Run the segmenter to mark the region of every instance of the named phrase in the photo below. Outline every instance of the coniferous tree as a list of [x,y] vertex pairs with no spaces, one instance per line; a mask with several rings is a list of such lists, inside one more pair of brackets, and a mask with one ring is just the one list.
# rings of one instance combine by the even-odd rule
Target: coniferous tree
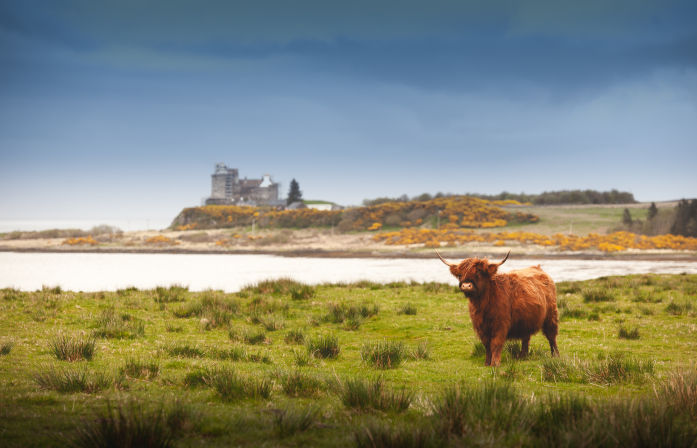
[[647,216],[648,220],[652,220],[658,213],[658,211],[655,202],[652,202],[648,210],[648,212]]
[[302,199],[302,193],[299,187],[298,182],[294,179],[291,180],[287,201],[287,206],[294,202],[301,201]]
[[631,227],[633,222],[630,212],[628,208],[624,208],[623,216],[622,220],[624,225],[628,227]]

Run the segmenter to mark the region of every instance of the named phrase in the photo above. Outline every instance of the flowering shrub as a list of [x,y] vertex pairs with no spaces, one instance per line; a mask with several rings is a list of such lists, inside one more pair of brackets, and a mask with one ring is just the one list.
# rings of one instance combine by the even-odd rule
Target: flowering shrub
[[90,245],[94,246],[100,244],[90,235],[86,237],[81,237],[71,238],[65,239],[62,244],[65,245],[72,245],[70,246],[79,245]]
[[179,242],[172,239],[163,235],[157,235],[146,239],[145,242],[146,244],[159,245],[175,245],[179,244]]
[[654,249],[697,250],[697,238],[693,238],[668,234],[651,237],[625,232],[617,232],[607,235],[600,235],[592,233],[586,236],[556,234],[549,236],[528,232],[506,232],[476,233],[470,230],[462,229],[404,229],[394,232],[384,232],[374,235],[373,240],[390,245],[403,245],[422,244],[426,247],[438,247],[444,242],[450,245],[462,244],[472,242],[490,243],[499,246],[511,241],[542,246],[556,247],[561,250],[576,251],[591,249],[596,249],[606,252],[616,252],[628,249]]
[[[254,223],[262,227],[291,228],[323,227],[338,226],[340,230],[347,231],[378,230],[386,226],[411,228],[425,226],[439,226],[446,229],[503,227],[510,222],[530,223],[538,221],[538,217],[529,213],[509,212],[486,200],[464,196],[452,196],[423,201],[388,202],[370,206],[331,211],[310,209],[284,210],[277,210],[270,207],[254,207],[227,205],[214,205],[184,209],[175,220],[174,227],[179,230],[200,229],[208,228],[250,226]],[[512,201],[502,201],[509,205]]]

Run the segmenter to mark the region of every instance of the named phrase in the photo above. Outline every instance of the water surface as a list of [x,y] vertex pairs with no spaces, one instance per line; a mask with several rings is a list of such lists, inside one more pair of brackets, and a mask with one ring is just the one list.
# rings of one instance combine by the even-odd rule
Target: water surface
[[[295,258],[268,255],[172,254],[26,253],[0,252],[0,287],[12,287],[24,290],[35,290],[45,286],[59,286],[65,290],[84,291],[114,290],[131,286],[144,289],[175,284],[188,286],[192,290],[218,289],[233,292],[261,280],[289,277],[302,282],[313,284],[328,282],[352,282],[362,280],[380,282],[407,281],[456,283],[447,268],[437,259]],[[640,273],[697,273],[697,261],[637,261],[615,260],[540,260],[510,259],[500,268],[502,272],[538,264],[557,281],[592,279],[601,276]]]

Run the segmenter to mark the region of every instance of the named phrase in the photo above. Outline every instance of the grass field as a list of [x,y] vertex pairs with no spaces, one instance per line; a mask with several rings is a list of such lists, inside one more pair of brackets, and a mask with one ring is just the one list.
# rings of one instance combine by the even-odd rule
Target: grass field
[[646,220],[648,205],[643,207],[622,205],[590,206],[591,205],[575,206],[554,205],[556,206],[531,206],[522,208],[527,213],[531,213],[539,217],[539,223],[510,224],[507,228],[546,235],[551,235],[556,233],[573,234],[584,236],[590,233],[606,234],[617,228],[621,227],[623,212],[628,206],[633,219]]
[[520,344],[509,343],[500,368],[485,368],[483,348],[474,337],[465,301],[453,285],[396,283],[384,285],[369,283],[309,286],[286,280],[264,282],[232,295],[216,291],[192,292],[180,287],[93,293],[71,292],[49,287],[36,292],[0,291],[0,446],[102,446],[107,439],[119,446],[695,446],[697,428],[697,275],[640,275],[558,284],[561,358],[551,358],[544,337],[536,334],[531,341],[531,355],[523,361],[515,357]]

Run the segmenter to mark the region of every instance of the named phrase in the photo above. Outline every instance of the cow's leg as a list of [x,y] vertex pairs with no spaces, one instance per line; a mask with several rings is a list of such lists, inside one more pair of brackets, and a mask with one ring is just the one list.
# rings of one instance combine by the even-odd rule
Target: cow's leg
[[530,335],[526,336],[524,336],[521,340],[521,347],[520,358],[525,358],[528,356],[529,348]]
[[491,365],[491,359],[492,355],[490,341],[489,339],[485,339],[487,340],[482,340],[482,342],[485,348],[486,354],[485,366],[487,366]]
[[546,338],[548,339],[552,356],[559,356],[559,352],[556,341],[556,337],[558,332],[558,325],[555,319],[548,319],[543,326],[543,332]]
[[506,333],[501,333],[494,336],[491,340],[491,361],[489,365],[496,366],[500,366],[501,353],[506,340]]

